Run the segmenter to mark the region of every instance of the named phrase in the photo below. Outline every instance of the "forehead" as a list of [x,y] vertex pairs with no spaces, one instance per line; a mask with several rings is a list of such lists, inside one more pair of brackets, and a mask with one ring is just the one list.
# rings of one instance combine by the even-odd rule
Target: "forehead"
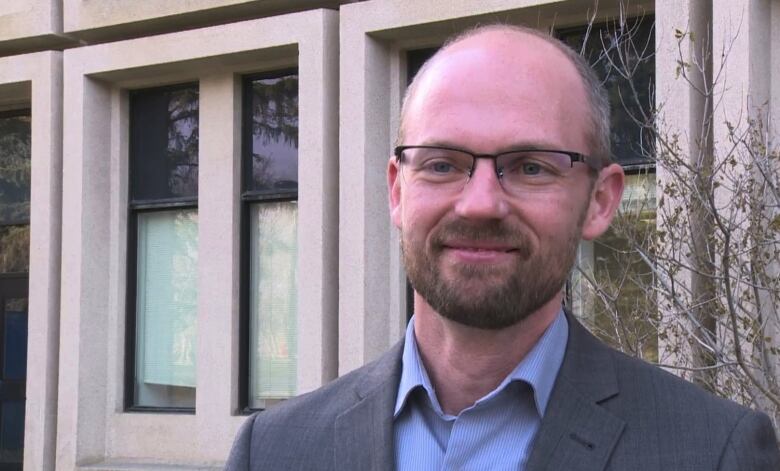
[[[453,139],[474,140],[499,147],[527,141],[551,142],[578,151],[586,152],[589,111],[584,87],[575,66],[557,47],[542,39],[526,33],[494,31],[467,38],[452,45],[436,57],[418,80],[414,94],[409,100],[404,118],[405,138],[406,143],[420,144],[440,141],[469,146],[469,142],[452,142]],[[485,152],[500,150],[481,148]]]

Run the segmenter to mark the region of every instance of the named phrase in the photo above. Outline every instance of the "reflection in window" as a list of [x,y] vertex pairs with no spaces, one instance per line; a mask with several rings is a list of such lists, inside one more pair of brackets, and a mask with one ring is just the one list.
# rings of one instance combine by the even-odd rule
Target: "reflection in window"
[[31,122],[28,112],[14,112],[13,115],[0,116],[0,224],[23,223],[29,221],[30,213],[31,151]]
[[585,272],[574,277],[572,308],[601,339],[625,352],[653,361],[658,360],[658,338],[655,322],[655,299],[645,288],[653,284],[653,275],[635,247],[629,246],[629,240],[644,242],[644,248],[649,250],[655,227],[655,184],[652,124],[654,73],[654,22],[652,17],[643,17],[616,24],[593,25],[585,42],[586,27],[558,31],[557,36],[584,56],[591,64],[607,90],[611,107],[611,138],[613,158],[629,172],[620,211],[607,232],[594,242],[581,244],[579,265]]
[[198,109],[199,103],[198,88],[193,85],[184,88],[136,91],[132,95],[131,103],[133,122],[131,126],[132,151],[134,155],[131,179],[132,186],[131,193],[134,201],[139,199],[150,200],[196,197],[198,176]]
[[29,269],[29,238],[31,167],[31,123],[29,110],[0,113],[0,273],[26,273]]
[[0,225],[0,273],[26,273],[29,269],[29,252],[30,230],[29,224],[11,225],[4,226]]
[[636,250],[629,243],[626,235],[630,235],[630,240],[642,242],[643,249],[650,249],[656,225],[655,173],[644,172],[626,176],[626,185],[619,213],[609,230],[593,243],[592,276],[598,291],[592,289],[588,296],[601,298],[590,303],[592,311],[588,324],[599,337],[620,350],[651,361],[658,361],[658,337],[656,327],[656,298],[645,289],[653,284],[654,277],[651,269]]
[[296,275],[297,253],[298,129],[298,75],[294,72],[247,78],[245,82],[245,129],[252,131],[244,135],[243,209],[245,252],[249,258],[248,271],[245,275],[245,288],[248,346],[248,384],[245,389],[247,396],[246,405],[252,409],[264,408],[279,400],[293,396],[296,391],[297,363],[297,294]]
[[654,48],[655,48],[653,17],[642,17],[627,22],[623,25],[609,23],[593,26],[585,43],[586,27],[557,31],[559,38],[585,57],[602,80],[608,95],[611,107],[611,150],[614,159],[622,165],[631,166],[651,163],[653,154],[653,137],[649,126],[653,103],[653,93],[655,67]]
[[163,408],[194,409],[196,378],[198,225],[197,221],[199,96],[197,84],[137,91],[130,94],[130,182],[131,235],[135,252],[131,292],[135,293],[131,315],[133,357],[127,380],[132,387],[127,399],[129,408]]
[[251,101],[251,169],[245,179],[246,191],[254,192],[297,191],[298,179],[298,79],[296,74],[280,77],[259,79],[251,81],[250,97]]

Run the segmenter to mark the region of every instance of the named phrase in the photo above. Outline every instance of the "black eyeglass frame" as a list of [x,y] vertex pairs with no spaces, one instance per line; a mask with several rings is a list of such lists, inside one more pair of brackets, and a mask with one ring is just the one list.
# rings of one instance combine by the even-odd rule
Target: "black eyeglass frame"
[[[476,159],[483,158],[492,159],[495,163],[498,158],[504,155],[520,152],[542,152],[555,153],[569,156],[571,167],[573,167],[574,162],[581,162],[587,165],[592,171],[597,172],[603,169],[602,162],[598,159],[593,158],[577,152],[548,149],[543,149],[532,147],[527,147],[517,148],[495,154],[479,154],[463,149],[455,147],[430,145],[403,145],[394,148],[394,154],[398,162],[401,163],[404,151],[411,149],[434,149],[454,151],[470,155],[473,159],[473,163],[468,174],[468,178],[471,178],[475,167]],[[496,165],[496,173],[499,178],[503,176],[500,169]]]

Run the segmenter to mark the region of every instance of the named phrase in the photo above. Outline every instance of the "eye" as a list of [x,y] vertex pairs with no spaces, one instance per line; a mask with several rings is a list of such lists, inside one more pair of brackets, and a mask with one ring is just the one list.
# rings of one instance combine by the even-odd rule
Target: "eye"
[[521,172],[526,175],[537,175],[541,173],[543,169],[539,163],[535,162],[525,162],[521,164],[520,169]]
[[429,156],[420,164],[419,171],[424,174],[430,177],[442,178],[451,177],[457,177],[469,171],[469,165],[467,159],[461,158],[457,155],[437,154],[439,155]]
[[499,170],[502,175],[521,177],[519,176],[539,176],[551,174],[551,169],[542,162],[540,161],[524,158],[508,162]]
[[568,156],[552,152],[534,151],[519,152],[506,154],[496,163],[501,166],[500,172],[504,178],[532,178],[535,180],[551,178],[560,176],[565,173]]
[[433,172],[437,174],[445,174],[453,172],[455,169],[454,165],[450,162],[444,161],[435,161],[429,163],[428,168]]
[[410,178],[433,183],[448,183],[462,180],[464,176],[469,174],[473,159],[470,154],[452,149],[419,147],[408,154],[407,167]]

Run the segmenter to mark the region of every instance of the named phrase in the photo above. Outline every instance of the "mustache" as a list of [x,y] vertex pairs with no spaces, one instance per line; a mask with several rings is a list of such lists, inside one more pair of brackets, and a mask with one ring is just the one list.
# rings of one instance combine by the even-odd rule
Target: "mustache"
[[531,256],[531,245],[528,238],[523,231],[504,222],[499,220],[484,221],[477,224],[461,219],[457,219],[443,224],[432,234],[431,239],[434,250],[439,251],[451,241],[456,240],[489,241],[502,245],[509,246],[516,250],[524,260]]

